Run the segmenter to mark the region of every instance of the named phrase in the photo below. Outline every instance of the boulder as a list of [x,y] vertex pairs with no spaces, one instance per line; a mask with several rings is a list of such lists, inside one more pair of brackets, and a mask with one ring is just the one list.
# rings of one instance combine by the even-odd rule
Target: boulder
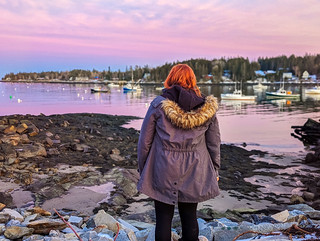
[[4,233],[5,237],[9,239],[17,239],[27,235],[31,235],[33,233],[33,229],[31,228],[15,226],[7,227]]
[[12,134],[16,133],[16,129],[17,130],[15,126],[12,125],[8,127],[3,131],[4,133],[5,134]]
[[301,204],[305,202],[305,200],[300,196],[296,194],[293,194],[290,199],[290,203],[293,204]]
[[315,194],[310,192],[304,191],[302,196],[305,200],[310,201],[314,200],[315,196]]
[[13,135],[8,135],[1,137],[1,141],[4,143],[10,144],[15,146],[20,142],[21,138],[22,137],[18,134],[11,134]]
[[[6,206],[11,207],[13,204],[13,198],[11,194],[7,192],[0,192],[0,196],[1,204],[5,205]],[[5,207],[1,205],[2,207],[1,209],[0,207],[0,212],[2,208],[3,208]]]
[[16,131],[17,133],[21,134],[27,131],[28,127],[25,123],[21,123],[23,124],[18,125]]
[[118,224],[120,228],[121,227],[120,223],[116,220],[110,215],[103,210],[99,210],[99,212],[93,217],[96,226],[105,225],[107,225],[108,229],[109,229],[115,233],[117,233],[118,229]]
[[78,228],[82,226],[81,225],[83,224],[83,219],[82,217],[74,216],[70,216],[68,220],[68,222],[78,227]]
[[12,217],[8,214],[4,213],[0,213],[0,223],[4,223],[4,224],[8,222],[11,218]]
[[37,143],[34,145],[23,145],[22,150],[19,150],[18,155],[21,158],[29,158],[39,156],[47,156],[47,154],[46,150],[41,144]]
[[277,213],[271,216],[271,217],[279,222],[286,222],[289,216],[290,215],[288,210],[284,210],[284,211]]
[[20,213],[15,210],[7,208],[4,208],[1,212],[1,214],[7,214],[9,215],[11,219],[13,219],[17,220],[21,222],[25,219],[24,218]]
[[42,220],[38,220],[30,222],[27,226],[28,228],[32,228],[34,229],[34,233],[39,234],[43,234],[47,235],[52,230],[62,230],[68,226],[62,221],[54,219],[40,219]]

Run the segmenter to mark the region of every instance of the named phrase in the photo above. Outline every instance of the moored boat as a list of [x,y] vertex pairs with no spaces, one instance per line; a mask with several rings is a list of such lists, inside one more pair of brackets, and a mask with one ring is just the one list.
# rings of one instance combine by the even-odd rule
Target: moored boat
[[241,90],[237,90],[237,89],[232,93],[221,94],[221,100],[242,100],[249,101],[247,100],[254,101],[256,100],[256,96],[243,95]]
[[278,98],[299,98],[300,96],[300,94],[292,94],[292,92],[290,91],[286,91],[283,87],[281,88],[275,92],[266,92],[266,95],[271,97]]
[[99,92],[104,93],[108,93],[111,91],[108,89],[95,88],[91,88],[91,93],[97,93]]
[[308,94],[320,94],[320,86],[314,86],[313,88],[309,88],[305,89],[305,93]]

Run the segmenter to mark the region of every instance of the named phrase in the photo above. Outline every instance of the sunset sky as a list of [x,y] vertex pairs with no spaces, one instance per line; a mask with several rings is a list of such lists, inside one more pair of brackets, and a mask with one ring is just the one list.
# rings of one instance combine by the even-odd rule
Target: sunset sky
[[145,65],[156,66],[168,62],[204,57],[208,59],[239,56],[248,57],[253,60],[261,56],[295,55],[314,54],[320,53],[320,0],[227,0],[124,0],[120,1],[110,0],[0,0],[0,78],[11,72],[36,72],[54,70],[69,70],[79,68],[92,70],[94,68],[100,70],[107,69],[109,65],[114,70],[132,65]]

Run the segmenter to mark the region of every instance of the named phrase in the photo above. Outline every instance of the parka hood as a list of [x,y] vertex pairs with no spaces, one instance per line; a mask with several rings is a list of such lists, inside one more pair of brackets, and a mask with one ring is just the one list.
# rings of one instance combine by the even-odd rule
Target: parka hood
[[165,98],[175,102],[185,111],[190,111],[194,109],[196,109],[200,107],[204,104],[205,100],[206,99],[202,96],[197,96],[197,95],[194,90],[184,88],[178,85],[174,85],[169,88],[163,90],[162,96]]
[[202,106],[196,109],[188,111],[183,110],[177,103],[169,99],[162,100],[162,108],[165,114],[172,124],[183,129],[190,129],[201,126],[213,117],[216,113],[218,109],[218,104],[216,98],[212,96],[207,96]]

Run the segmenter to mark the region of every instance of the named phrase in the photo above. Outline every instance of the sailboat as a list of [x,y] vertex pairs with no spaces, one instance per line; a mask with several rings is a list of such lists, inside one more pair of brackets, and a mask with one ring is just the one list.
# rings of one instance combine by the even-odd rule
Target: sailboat
[[268,97],[279,98],[299,98],[300,96],[300,94],[292,94],[292,92],[290,91],[286,91],[284,88],[284,81],[282,81],[282,84],[281,84],[279,89],[275,92],[266,92],[266,96]]
[[139,82],[142,80],[140,79],[135,83],[133,79],[133,69],[132,71],[132,75],[131,82],[124,86],[123,89],[124,92],[133,91],[141,91],[142,89],[139,84]]
[[256,100],[256,96],[243,95],[241,89],[239,89],[238,91],[237,86],[235,81],[235,89],[233,93],[231,93],[221,94],[221,100],[244,100],[249,101],[247,100],[254,101]]

